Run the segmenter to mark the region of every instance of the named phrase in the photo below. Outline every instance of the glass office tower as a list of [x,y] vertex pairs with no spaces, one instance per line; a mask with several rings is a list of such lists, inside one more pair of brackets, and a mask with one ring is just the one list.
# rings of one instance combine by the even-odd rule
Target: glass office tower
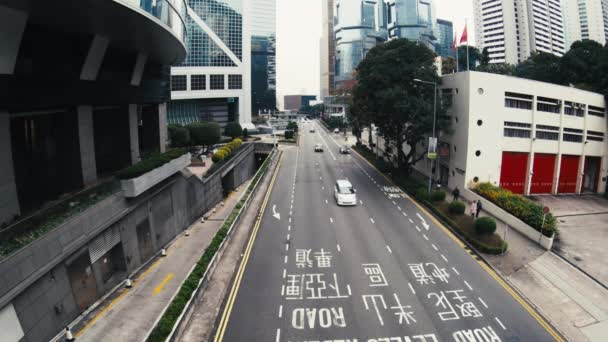
[[386,19],[386,8],[383,0],[336,0],[335,17],[335,24],[334,28],[336,44],[336,60],[335,75],[336,88],[340,88],[345,82],[353,79],[356,68],[367,52],[379,43],[387,40]]
[[251,5],[251,65],[252,87],[252,114],[255,115],[276,109],[276,0],[254,0]]
[[436,41],[435,32],[435,25],[436,21],[434,4],[434,0],[387,0],[388,30],[390,38],[406,38],[412,40],[418,41],[426,45],[431,49],[435,49],[434,45]]
[[443,57],[455,57],[455,51],[452,51],[452,47],[454,39],[453,24],[452,22],[447,20],[437,19],[436,32],[437,41],[435,46],[437,54]]

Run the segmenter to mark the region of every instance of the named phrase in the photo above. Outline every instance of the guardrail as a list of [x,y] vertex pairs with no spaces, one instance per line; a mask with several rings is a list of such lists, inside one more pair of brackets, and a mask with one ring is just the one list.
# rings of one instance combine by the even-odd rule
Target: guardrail
[[[248,209],[252,199],[257,192],[259,183],[262,181],[264,175],[268,169],[268,167],[277,154],[277,150],[273,149],[267,158],[264,163],[256,173],[252,179],[256,180],[255,183],[250,184],[251,191],[247,194],[246,190],[242,195],[237,204],[241,202],[246,194],[247,196],[240,208],[235,207],[234,210],[238,210],[238,214],[233,220],[225,236],[213,257],[209,263],[204,273],[183,309],[175,322],[171,331],[164,341],[175,341],[176,333],[185,323],[184,319],[193,309],[193,302],[206,287],[209,279],[214,272],[219,259],[225,251],[227,245],[230,241],[235,227],[240,223],[243,213]],[[152,329],[146,334],[145,341],[159,341],[156,339],[152,339],[152,334],[159,325],[159,323],[167,311],[184,284],[192,274],[197,264],[194,264],[188,274],[188,275],[182,283],[179,290],[175,292],[170,301],[164,309],[161,315],[156,320]],[[224,223],[231,218],[230,214]]]

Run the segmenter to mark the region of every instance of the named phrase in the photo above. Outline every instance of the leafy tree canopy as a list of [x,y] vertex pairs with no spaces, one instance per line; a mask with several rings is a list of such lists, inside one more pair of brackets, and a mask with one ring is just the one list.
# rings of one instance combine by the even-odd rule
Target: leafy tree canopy
[[194,145],[198,145],[209,146],[215,144],[219,142],[221,137],[221,130],[219,124],[212,122],[199,122],[190,124],[187,127],[190,132],[191,141]]
[[[432,132],[434,88],[432,85],[415,82],[414,78],[439,84],[441,80],[437,74],[434,52],[421,44],[404,39],[397,39],[377,46],[370,50],[357,69],[357,84],[353,90],[353,106],[350,116],[361,124],[367,125],[372,122],[377,126],[384,137],[399,147],[406,143],[410,148],[407,155],[398,147],[397,165],[408,173],[414,163],[425,155],[417,150],[417,145],[421,142]],[[437,107],[437,133],[448,128],[449,120],[442,105]]]
[[510,64],[502,63],[494,63],[496,64],[491,64],[481,65],[476,68],[475,71],[482,72],[498,74],[504,75],[508,75],[510,76],[515,74],[515,66]]
[[534,80],[558,84],[564,84],[564,78],[560,73],[560,57],[547,53],[541,52],[537,52],[532,54],[530,58],[516,66],[515,72],[515,76]]
[[242,136],[243,131],[241,125],[237,122],[228,122],[225,128],[225,135],[230,137],[233,139]]
[[605,58],[604,54],[604,49],[602,45],[592,40],[585,40],[583,41],[578,41],[572,44],[571,48],[561,59],[560,70],[560,78],[567,80],[567,83],[576,85],[582,88],[591,90],[594,89],[599,89],[602,82],[602,78],[608,77],[606,74],[601,72],[602,59]]
[[172,124],[167,126],[168,130],[169,138],[171,143],[171,147],[188,147],[190,144],[190,133],[187,128],[180,125]]

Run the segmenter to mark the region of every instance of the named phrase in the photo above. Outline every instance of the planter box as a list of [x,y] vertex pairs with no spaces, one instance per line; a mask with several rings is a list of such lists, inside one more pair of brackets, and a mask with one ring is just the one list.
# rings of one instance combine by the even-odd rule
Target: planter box
[[192,154],[188,153],[171,161],[153,170],[133,179],[121,180],[121,186],[125,197],[136,197],[174,174],[185,168],[190,164]]
[[462,194],[463,197],[469,200],[482,200],[483,209],[498,219],[504,222],[514,229],[521,233],[528,238],[550,251],[554,240],[554,236],[550,238],[543,235],[541,237],[541,233],[506,211],[483,197],[480,196],[472,191],[465,189]]

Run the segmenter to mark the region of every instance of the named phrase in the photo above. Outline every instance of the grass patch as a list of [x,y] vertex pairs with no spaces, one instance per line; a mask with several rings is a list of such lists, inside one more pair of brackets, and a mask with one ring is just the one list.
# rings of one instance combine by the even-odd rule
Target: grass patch
[[149,342],[161,342],[165,341],[173,329],[179,317],[183,312],[188,301],[189,301],[206,271],[211,261],[219,249],[222,243],[227,235],[230,228],[243,208],[246,199],[250,196],[258,182],[266,171],[271,158],[267,157],[254,177],[248,187],[245,193],[232,212],[224,222],[199,260],[196,264],[193,270],[183,283],[175,297],[166,310],[150,335],[146,341]]

